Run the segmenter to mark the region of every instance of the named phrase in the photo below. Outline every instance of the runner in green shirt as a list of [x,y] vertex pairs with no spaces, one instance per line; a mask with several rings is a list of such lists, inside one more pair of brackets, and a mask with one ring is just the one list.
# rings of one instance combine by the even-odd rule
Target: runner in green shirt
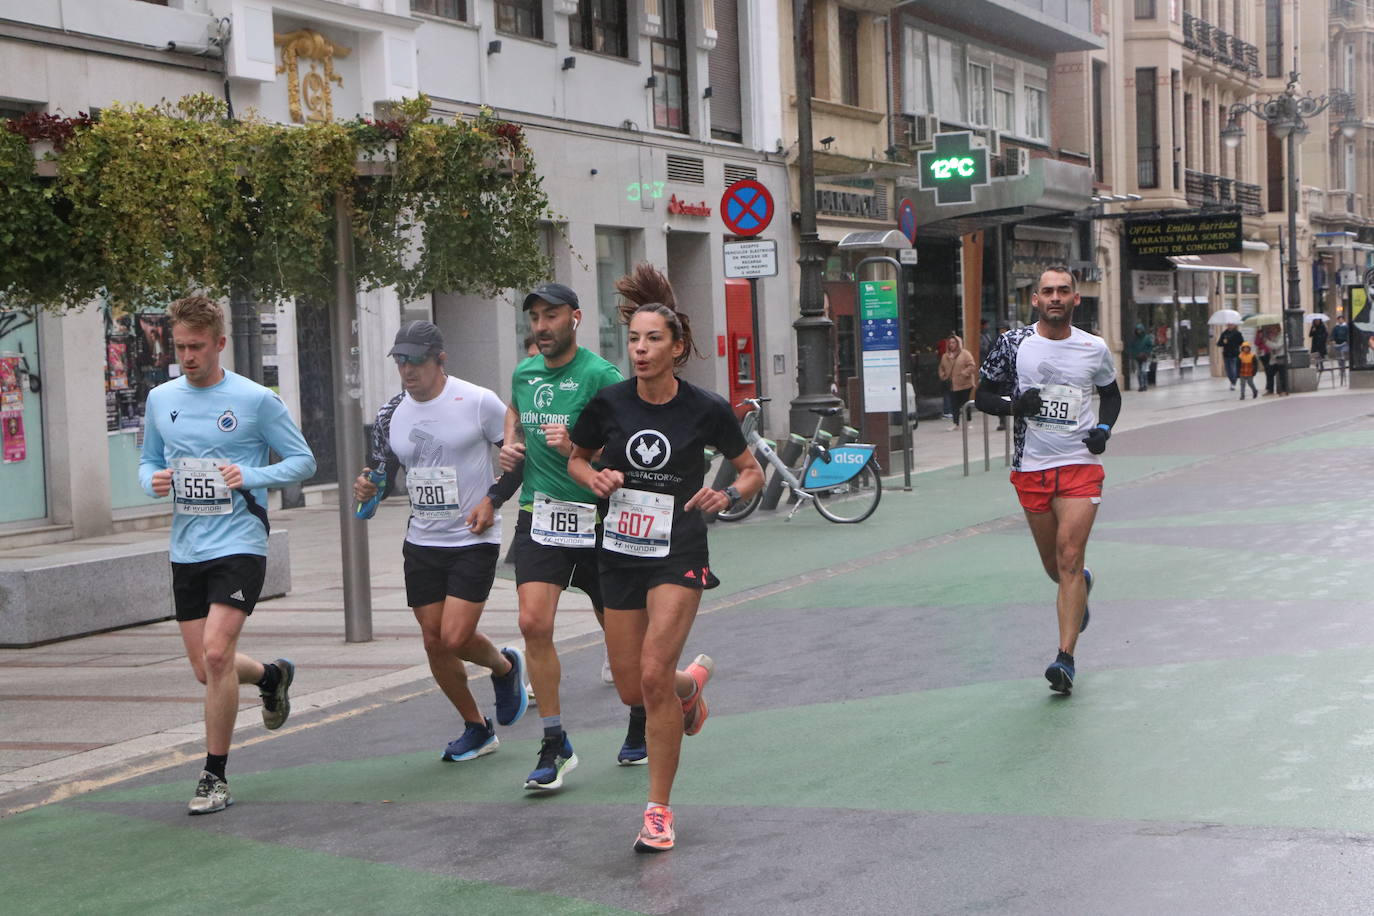
[[[573,448],[567,432],[588,402],[602,387],[622,381],[622,373],[611,363],[576,343],[576,331],[582,316],[575,291],[561,284],[549,283],[531,292],[523,303],[540,353],[521,362],[514,371],[500,462],[503,471],[513,471],[523,461],[524,481],[512,551],[528,670],[545,729],[538,762],[524,786],[531,791],[550,791],[562,787],[564,774],[577,766],[577,758],[562,726],[559,693],[561,666],[553,644],[554,619],[560,594],[570,584],[588,593],[600,622],[603,608],[598,574],[596,496],[568,478],[567,459]],[[647,760],[642,706],[630,710],[630,728],[617,760],[623,765],[642,764]]]

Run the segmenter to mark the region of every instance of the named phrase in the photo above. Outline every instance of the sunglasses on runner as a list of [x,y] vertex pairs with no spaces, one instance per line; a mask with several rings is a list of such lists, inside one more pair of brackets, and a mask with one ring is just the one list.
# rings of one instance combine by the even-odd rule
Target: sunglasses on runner
[[428,354],[415,356],[411,355],[395,354],[392,357],[398,367],[408,364],[418,366],[425,364],[432,357]]

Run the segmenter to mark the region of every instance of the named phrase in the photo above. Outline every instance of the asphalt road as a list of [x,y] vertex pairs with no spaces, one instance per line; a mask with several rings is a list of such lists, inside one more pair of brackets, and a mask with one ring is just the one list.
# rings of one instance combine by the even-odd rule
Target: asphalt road
[[295,719],[234,749],[229,772],[237,805],[212,817],[185,816],[198,767],[186,763],[0,819],[0,906],[6,913],[433,912],[506,913],[1368,913],[1374,904],[1374,630],[1369,557],[1374,540],[1367,476],[1374,459],[1374,400],[1359,394],[1319,399],[1290,398],[1114,436],[1107,454],[1107,489],[1087,558],[1096,576],[1091,626],[1079,642],[1077,688],[1068,699],[1049,692],[1040,672],[1055,655],[1054,597],[1004,474],[922,473],[912,493],[888,490],[876,515],[861,526],[833,526],[812,512],[712,528],[713,564],[725,583],[705,604],[684,655],[707,651],[717,660],[709,725],[686,743],[674,799],[679,848],[659,857],[630,851],[644,801],[646,770],[614,766],[624,712],[599,678],[599,642],[566,649],[562,714],[582,763],[560,794],[532,798],[520,788],[537,755],[537,711],[503,733],[500,752],[466,764],[441,764],[438,751],[456,732],[454,712],[436,690],[413,686]]

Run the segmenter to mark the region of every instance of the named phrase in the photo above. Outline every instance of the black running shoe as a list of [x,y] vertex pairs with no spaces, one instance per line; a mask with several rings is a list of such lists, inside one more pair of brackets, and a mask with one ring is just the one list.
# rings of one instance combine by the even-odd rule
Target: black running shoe
[[1093,587],[1094,580],[1091,571],[1085,566],[1083,573],[1086,585],[1085,603],[1083,616],[1080,628],[1080,633],[1086,630],[1088,626],[1090,614],[1087,599],[1090,595]]

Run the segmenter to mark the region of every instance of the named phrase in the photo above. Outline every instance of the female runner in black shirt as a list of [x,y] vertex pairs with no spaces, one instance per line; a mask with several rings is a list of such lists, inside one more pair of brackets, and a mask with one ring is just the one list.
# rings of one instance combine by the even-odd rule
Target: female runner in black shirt
[[[623,703],[646,706],[649,778],[648,802],[635,850],[660,853],[674,847],[673,816],[669,802],[683,734],[697,734],[709,714],[701,692],[712,672],[712,659],[702,654],[683,671],[677,665],[710,574],[704,513],[716,513],[759,490],[764,477],[726,400],[674,376],[695,350],[687,317],[676,311],[672,289],[661,272],[642,263],[616,284],[623,298],[620,315],[629,328],[629,351],[634,377],[602,389],[583,410],[570,435],[574,448],[568,463],[569,476],[598,495],[605,526],[599,556],[604,605],[606,639],[614,679]],[[715,446],[739,472],[735,485],[722,491],[704,487],[704,446]],[[601,470],[594,470],[589,461],[600,450]]]

